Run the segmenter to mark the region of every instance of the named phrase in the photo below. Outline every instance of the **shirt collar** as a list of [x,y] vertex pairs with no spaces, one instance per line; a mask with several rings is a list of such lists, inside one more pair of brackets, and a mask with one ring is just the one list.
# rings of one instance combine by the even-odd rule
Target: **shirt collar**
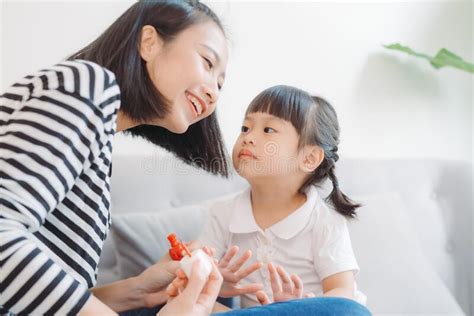
[[253,215],[250,196],[250,188],[248,188],[236,197],[231,214],[229,226],[229,231],[232,233],[249,233],[259,231],[261,231],[260,227],[257,224]]
[[[266,230],[268,230],[281,239],[290,239],[304,229],[309,222],[313,211],[317,203],[318,195],[317,188],[310,185],[306,192],[306,202],[300,207],[284,219],[273,225]],[[232,212],[229,227],[229,231],[232,233],[248,233],[262,231],[255,221],[252,210],[250,196],[250,188],[249,188],[237,197]]]

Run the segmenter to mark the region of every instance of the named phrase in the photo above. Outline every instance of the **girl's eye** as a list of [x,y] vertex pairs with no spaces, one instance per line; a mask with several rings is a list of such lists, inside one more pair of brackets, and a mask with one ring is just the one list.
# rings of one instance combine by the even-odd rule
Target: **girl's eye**
[[212,63],[208,58],[204,57],[203,58],[206,62],[209,68],[210,69],[214,68],[213,67],[213,64]]
[[271,133],[276,132],[273,128],[267,127],[265,129],[264,127],[264,132],[267,133]]
[[245,126],[242,126],[241,128],[241,132],[245,133],[246,132],[250,129],[249,128]]

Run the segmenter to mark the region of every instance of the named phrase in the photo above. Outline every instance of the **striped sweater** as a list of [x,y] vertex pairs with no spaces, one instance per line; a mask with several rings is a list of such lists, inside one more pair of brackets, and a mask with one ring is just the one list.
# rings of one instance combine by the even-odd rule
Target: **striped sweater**
[[109,171],[111,164],[112,143],[116,127],[116,118],[120,103],[120,92],[113,73],[92,62],[77,60],[67,61],[24,78],[9,88],[0,98],[0,307],[15,314],[77,314],[90,296],[88,289],[95,284],[99,258],[110,224],[110,184]]

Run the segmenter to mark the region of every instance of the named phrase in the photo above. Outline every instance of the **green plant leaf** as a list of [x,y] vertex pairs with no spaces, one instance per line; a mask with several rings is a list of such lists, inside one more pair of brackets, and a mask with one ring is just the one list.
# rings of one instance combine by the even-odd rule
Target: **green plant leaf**
[[474,64],[464,61],[463,59],[452,52],[444,48],[439,50],[435,57],[431,57],[428,55],[416,52],[407,46],[404,46],[398,43],[383,46],[388,49],[400,51],[414,56],[428,60],[434,68],[438,69],[447,66],[453,67],[467,72],[474,73]]

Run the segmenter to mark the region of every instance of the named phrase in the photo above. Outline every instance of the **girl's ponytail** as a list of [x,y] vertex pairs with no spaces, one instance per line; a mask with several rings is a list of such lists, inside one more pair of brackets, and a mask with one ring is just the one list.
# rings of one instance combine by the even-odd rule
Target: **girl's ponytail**
[[329,195],[326,199],[335,209],[337,211],[343,215],[351,218],[355,218],[356,214],[355,209],[362,205],[355,203],[350,199],[340,190],[337,178],[335,174],[335,163],[330,168],[328,172],[328,176],[331,181],[333,185],[333,189]]

